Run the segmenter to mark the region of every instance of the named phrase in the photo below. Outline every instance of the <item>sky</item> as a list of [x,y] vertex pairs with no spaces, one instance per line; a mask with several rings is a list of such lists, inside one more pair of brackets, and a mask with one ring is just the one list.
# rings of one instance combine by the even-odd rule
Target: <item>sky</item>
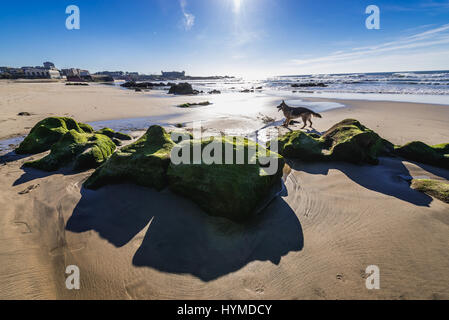
[[[19,66],[40,65],[45,61],[53,61],[58,68],[78,67],[92,71],[117,70],[159,74],[161,71],[184,70],[190,75],[231,75],[249,78],[261,78],[283,75],[433,70],[449,70],[449,0],[360,0],[130,0],[23,0],[7,1],[0,1],[0,66]],[[80,30],[66,29],[66,8],[70,5],[77,5],[80,11]],[[369,16],[365,9],[370,5],[376,5],[380,10],[380,29],[367,29],[365,22]]]

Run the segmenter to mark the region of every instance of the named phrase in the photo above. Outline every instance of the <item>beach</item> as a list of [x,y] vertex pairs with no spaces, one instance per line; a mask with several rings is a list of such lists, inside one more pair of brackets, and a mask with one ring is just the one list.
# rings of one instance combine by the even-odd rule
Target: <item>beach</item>
[[[242,226],[221,218],[208,216],[193,203],[166,190],[161,192],[133,185],[113,185],[92,192],[81,187],[92,172],[74,173],[65,169],[52,174],[21,168],[24,162],[42,156],[20,157],[7,155],[0,165],[0,285],[0,299],[379,299],[449,299],[449,252],[449,205],[412,189],[402,176],[427,177],[449,181],[449,170],[413,163],[396,158],[381,158],[379,166],[357,165],[342,163],[314,163],[290,162],[291,172],[286,179],[287,195],[276,198],[251,225]],[[275,107],[283,100],[293,100],[292,96],[269,95],[262,92],[191,96],[168,96],[162,91],[136,92],[111,86],[97,84],[84,87],[67,86],[63,83],[16,83],[12,81],[0,81],[0,140],[21,139],[38,121],[51,116],[71,117],[99,128],[106,125],[138,135],[152,124],[159,124],[170,129],[181,125],[189,129],[193,121],[201,121],[205,132],[239,134],[245,132],[257,132],[267,126],[264,116],[270,117],[279,125],[284,117]],[[316,132],[324,132],[337,122],[349,118],[356,119],[386,139],[398,145],[417,140],[433,145],[449,141],[449,106],[421,103],[298,97],[305,105],[317,107],[323,118],[313,119]],[[79,266],[81,274],[81,290],[66,290],[66,268],[69,264]],[[368,290],[365,285],[366,269],[370,264],[380,267],[381,290]],[[211,106],[184,109],[176,106],[185,103],[197,103],[208,100]],[[31,116],[19,116],[19,112],[29,112]],[[295,124],[292,129],[299,130],[302,124]],[[279,133],[286,133],[287,129],[279,128]]]

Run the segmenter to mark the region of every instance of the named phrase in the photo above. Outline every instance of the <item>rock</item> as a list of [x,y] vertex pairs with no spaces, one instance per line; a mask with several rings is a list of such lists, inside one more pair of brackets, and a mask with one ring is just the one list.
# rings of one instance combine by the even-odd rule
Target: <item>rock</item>
[[178,83],[180,84],[176,84],[172,85],[169,91],[169,94],[186,95],[193,94],[197,94],[198,92],[199,91],[194,91],[192,87],[189,83]]
[[324,83],[300,83],[298,84],[293,84],[290,86],[294,88],[311,87],[329,87]]
[[381,138],[378,134],[362,125],[359,121],[351,119],[347,119],[330,128],[322,137],[330,147],[330,152],[329,157],[335,161],[344,161],[354,163],[361,163],[378,164],[378,156],[389,153],[393,148],[391,144],[385,140]]
[[31,116],[31,113],[27,112],[22,112],[18,113],[18,116]]
[[79,127],[86,133],[94,133],[95,129],[94,131],[93,127],[87,124],[82,123],[78,123]]
[[[220,137],[201,141],[197,140],[184,141],[175,147],[181,154],[186,150],[190,150],[190,156],[196,147],[204,152],[206,148],[210,149],[214,147],[223,151],[222,155],[217,155],[217,159],[224,163],[225,155],[225,150],[234,150],[233,158],[235,163],[236,157],[235,150],[241,150],[245,155],[243,164],[208,164],[204,160],[199,164],[186,163],[176,164],[172,160],[168,170],[169,185],[171,190],[190,199],[199,205],[204,211],[213,216],[224,217],[237,222],[243,222],[254,216],[262,203],[267,199],[275,188],[280,186],[284,163],[283,157],[273,152],[269,152],[268,156],[276,165],[275,171],[270,175],[267,167],[261,164],[263,156],[259,145],[249,140],[241,138],[235,140],[231,137]],[[250,149],[255,150],[257,146],[260,150],[252,157],[254,164],[248,161],[248,154]]]
[[107,136],[112,139],[125,140],[129,140],[127,141],[134,139],[129,135],[124,133],[118,132],[115,131],[109,128],[104,128],[96,132],[98,134],[102,134]]
[[221,94],[221,91],[217,90],[213,90],[208,92],[210,94]]
[[397,155],[409,160],[431,165],[444,168],[449,169],[449,143],[431,146],[419,141],[415,141],[399,147],[396,147],[394,151]]
[[449,183],[437,180],[423,179],[413,179],[412,182],[411,187],[414,189],[427,194],[440,200],[446,203],[449,203]]
[[138,88],[137,89],[136,87],[135,92],[142,92],[142,89]]
[[58,117],[51,117],[41,121],[33,127],[29,134],[15,151],[18,154],[37,154],[48,150],[61,138],[70,130],[74,130],[79,133],[84,133],[84,131],[76,121],[70,118]]
[[120,85],[121,87],[133,89],[150,89],[154,87],[166,87],[171,85],[163,83],[162,83],[140,82],[138,83],[134,81],[130,81]]
[[52,146],[50,154],[41,159],[36,161],[27,162],[23,165],[45,171],[55,171],[63,167],[73,163],[73,169],[78,170],[95,168],[102,164],[115,151],[116,146],[109,137],[99,134],[81,133],[75,130],[70,130],[56,143]]
[[166,173],[170,162],[170,152],[175,144],[170,138],[170,136],[161,126],[152,126],[148,130],[139,140],[123,148],[112,155],[109,160],[96,170],[92,175],[83,185],[89,189],[97,189],[105,185],[130,182],[136,184],[161,190],[167,186],[168,182]]
[[186,103],[178,106],[178,107],[183,108],[189,108],[193,106],[207,106],[212,104],[208,101],[203,101],[205,102],[195,103]]
[[293,131],[283,136],[278,139],[279,153],[285,157],[307,161],[343,161],[353,163],[359,163],[378,164],[378,156],[392,151],[393,147],[392,144],[378,136],[375,132],[367,128],[356,120],[348,119],[337,124],[330,129],[321,137],[311,134],[307,134],[301,131]]

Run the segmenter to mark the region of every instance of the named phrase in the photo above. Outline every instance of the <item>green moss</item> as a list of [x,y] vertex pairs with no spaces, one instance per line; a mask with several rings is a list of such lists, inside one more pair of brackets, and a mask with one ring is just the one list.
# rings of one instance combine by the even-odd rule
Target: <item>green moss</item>
[[449,150],[448,144],[443,144],[434,146],[430,146],[422,142],[418,141],[414,141],[403,146],[397,147],[395,149],[395,153],[400,156],[406,159],[413,161],[445,168],[449,168],[449,161],[448,148]]
[[79,127],[86,133],[94,133],[94,129],[90,125],[82,123],[78,123]]
[[64,135],[71,130],[74,130],[79,133],[84,133],[83,129],[79,125],[76,121],[70,118],[58,117],[50,117],[52,118],[47,118],[41,121],[33,127],[29,134],[15,151],[18,154],[37,154],[48,150]]
[[73,168],[77,170],[80,169],[88,169],[97,167],[103,163],[114,151],[116,147],[110,138],[103,135],[96,134],[80,133],[75,130],[69,130],[58,142],[52,146],[50,154],[39,160],[25,163],[25,166],[47,171],[54,171],[73,163]]
[[112,139],[127,140],[132,140],[132,137],[129,135],[124,133],[118,132],[115,131],[109,128],[104,128],[100,130],[95,133],[105,135]]
[[168,184],[166,172],[170,162],[170,152],[175,144],[170,138],[169,134],[160,126],[152,126],[148,130],[139,140],[123,148],[112,155],[102,166],[97,169],[89,179],[85,182],[84,187],[91,189],[97,189],[105,185],[110,184],[132,182],[143,186],[152,187],[158,190],[163,189]]
[[449,203],[449,183],[437,180],[421,179],[414,179],[411,186],[412,188],[427,194],[436,198],[446,203]]
[[287,158],[291,158],[300,159],[306,161],[314,161],[325,160],[325,155],[322,153],[325,148],[325,141],[320,138],[317,139],[301,131],[293,131],[281,137],[278,141],[279,153]]
[[[236,221],[244,221],[252,217],[260,203],[267,198],[274,185],[280,182],[285,162],[281,156],[273,152],[268,151],[267,157],[276,163],[275,173],[270,171],[263,159],[265,149],[248,139],[227,137],[209,139],[200,141],[196,140],[185,141],[176,146],[181,149],[180,154],[186,150],[190,150],[190,161],[186,163],[176,164],[172,161],[168,170],[170,189],[194,201],[206,212],[211,215],[224,217]],[[197,164],[193,164],[193,151],[196,147],[203,152],[212,146],[216,147],[216,151],[221,150],[222,155],[217,154],[217,159],[221,164],[217,163],[209,164],[205,163],[204,159]],[[233,154],[229,158],[235,164],[226,164],[226,150],[232,150]],[[237,149],[244,155],[241,164],[236,164],[238,159]],[[215,151],[211,153],[215,157]]]
[[393,149],[393,145],[384,139],[380,138],[378,134],[362,125],[359,121],[351,119],[347,119],[331,127],[322,137],[312,134],[307,134],[301,131],[293,131],[283,136],[278,139],[279,147],[279,153],[287,158],[299,159],[305,161],[343,161],[353,163],[361,163],[378,164],[378,156],[388,153],[388,151]]

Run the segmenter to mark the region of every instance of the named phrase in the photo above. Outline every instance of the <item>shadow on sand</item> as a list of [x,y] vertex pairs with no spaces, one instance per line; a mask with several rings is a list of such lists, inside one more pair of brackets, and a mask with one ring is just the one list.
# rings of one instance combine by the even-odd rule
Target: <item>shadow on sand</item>
[[381,193],[410,203],[419,206],[429,206],[433,199],[427,195],[410,188],[410,184],[400,176],[410,176],[409,170],[403,164],[401,159],[395,158],[380,158],[380,164],[376,166],[364,165],[357,165],[341,162],[303,163],[305,162],[290,161],[289,164],[292,169],[305,172],[312,174],[326,175],[333,169],[340,171],[353,181],[361,186],[373,191]]
[[[225,219],[208,216],[190,201],[166,191],[159,193],[151,189],[130,185],[108,186],[96,191],[82,189],[82,197],[66,225],[67,230],[79,233],[93,230],[116,247],[121,247],[132,241],[138,241],[140,245],[133,258],[133,265],[141,267],[150,267],[165,272],[184,274],[190,274],[204,281],[210,281],[240,269],[253,261],[270,261],[275,264],[279,264],[281,258],[290,252],[302,250],[304,241],[301,224],[294,212],[282,198],[276,198],[250,225],[244,226],[233,223]],[[135,237],[149,225],[144,237]]]
[[65,176],[74,175],[79,173],[82,171],[75,171],[70,168],[64,168],[56,171],[50,172],[43,171],[36,169],[22,166],[20,169],[24,172],[23,173],[13,184],[13,186],[17,186],[34,180],[43,178],[58,174],[67,175]]

